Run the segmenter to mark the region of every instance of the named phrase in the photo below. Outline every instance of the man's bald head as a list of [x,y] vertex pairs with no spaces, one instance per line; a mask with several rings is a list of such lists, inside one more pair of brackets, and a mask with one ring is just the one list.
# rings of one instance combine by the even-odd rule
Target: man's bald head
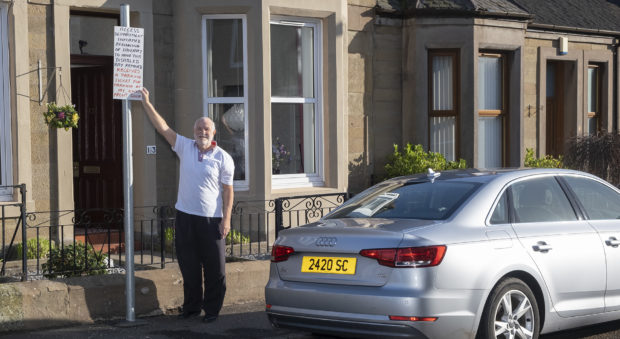
[[216,131],[214,121],[207,117],[201,117],[195,121],[194,126],[194,135],[197,146],[202,150],[205,150],[211,147]]

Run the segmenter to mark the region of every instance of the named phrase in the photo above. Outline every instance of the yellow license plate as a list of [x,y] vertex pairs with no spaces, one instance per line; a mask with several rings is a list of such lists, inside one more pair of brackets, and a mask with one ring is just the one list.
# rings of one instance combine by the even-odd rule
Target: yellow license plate
[[301,272],[306,273],[317,273],[340,274],[347,274],[351,275],[355,274],[356,264],[356,258],[342,257],[326,257],[304,256],[302,260],[302,265]]

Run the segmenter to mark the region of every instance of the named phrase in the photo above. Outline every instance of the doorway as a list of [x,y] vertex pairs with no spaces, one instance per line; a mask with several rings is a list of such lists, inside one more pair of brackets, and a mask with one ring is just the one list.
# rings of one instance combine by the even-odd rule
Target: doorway
[[566,150],[566,143],[568,139],[575,136],[577,132],[577,110],[578,106],[577,97],[577,63],[573,61],[568,61],[548,60],[546,70],[546,124],[545,128],[546,136],[546,155],[557,157],[564,154]]
[[120,101],[112,99],[113,56],[71,55],[71,82],[72,102],[76,105],[76,109],[80,114],[79,128],[73,130],[73,147],[74,197],[76,210],[111,208],[122,208],[123,204],[122,147],[122,109]]
[[546,112],[546,154],[556,157],[563,154],[564,134],[564,111],[563,107],[564,97],[564,68],[562,62],[554,61],[549,61],[547,65],[547,71]]

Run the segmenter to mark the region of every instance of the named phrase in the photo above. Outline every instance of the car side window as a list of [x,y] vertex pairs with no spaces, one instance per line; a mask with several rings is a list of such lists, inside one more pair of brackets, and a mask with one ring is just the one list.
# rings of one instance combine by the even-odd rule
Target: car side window
[[508,205],[507,190],[502,194],[491,216],[490,220],[490,224],[504,224],[509,223]]
[[520,223],[529,222],[542,222],[565,221],[577,220],[576,214],[564,192],[554,177],[549,176],[531,179],[518,182],[512,185],[513,205],[515,212],[516,222]]
[[611,188],[595,180],[581,177],[569,176],[563,177],[575,194],[591,220],[620,219],[620,194]]

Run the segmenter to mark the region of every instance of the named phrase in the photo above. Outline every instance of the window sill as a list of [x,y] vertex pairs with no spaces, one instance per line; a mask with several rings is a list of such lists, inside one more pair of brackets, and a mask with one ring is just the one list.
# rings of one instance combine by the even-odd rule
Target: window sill
[[290,188],[313,187],[324,187],[325,183],[323,178],[317,174],[282,174],[278,175],[272,175],[272,189],[286,189]]
[[249,183],[246,181],[234,181],[233,183],[233,187],[235,192],[249,191]]
[[8,192],[5,190],[1,192],[0,193],[0,203],[5,202],[15,202],[14,194],[13,194],[12,190]]

